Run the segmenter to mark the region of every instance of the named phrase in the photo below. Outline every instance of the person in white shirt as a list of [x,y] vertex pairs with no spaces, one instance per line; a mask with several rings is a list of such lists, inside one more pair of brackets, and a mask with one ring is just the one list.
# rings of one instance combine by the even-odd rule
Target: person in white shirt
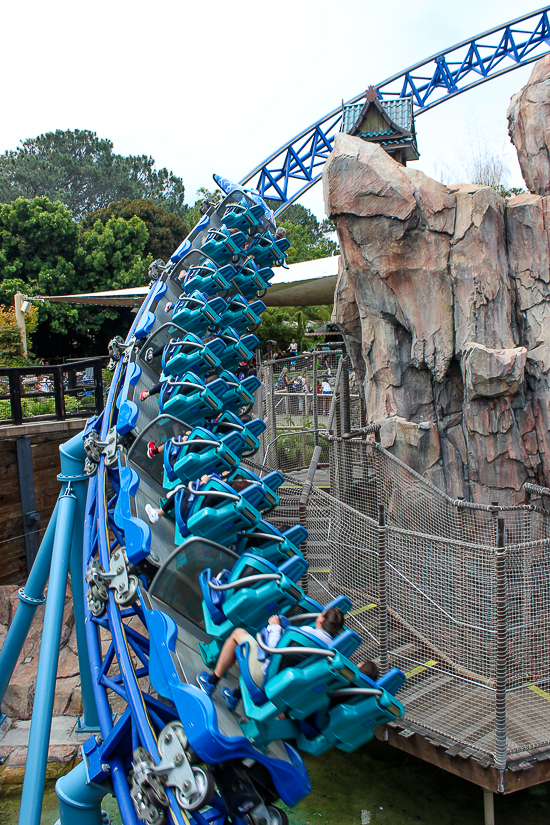
[[290,355],[297,355],[298,345],[295,341],[295,339],[292,339],[292,341],[288,348]]
[[[256,685],[261,688],[271,658],[268,654],[262,662],[258,658],[258,644],[255,638],[247,631],[242,628],[236,628],[225,641],[212,674],[205,670],[197,675],[197,682],[202,690],[210,696],[215,692],[218,682],[224,674],[236,661],[236,647],[244,642],[249,642],[249,651],[248,664],[251,676]],[[300,630],[330,645],[334,637],[342,630],[344,623],[344,615],[341,609],[336,607],[330,607],[316,618],[315,627],[301,627]],[[269,620],[267,628],[267,646],[272,648],[276,646],[283,632],[278,615],[272,615]],[[222,690],[222,696],[231,710],[235,710],[241,695],[239,689],[232,690],[225,686]]]
[[330,384],[326,378],[321,382],[322,394],[326,397],[323,400],[323,414],[327,414],[328,410],[327,409],[327,404],[330,408],[330,400],[327,396],[332,395],[332,389]]

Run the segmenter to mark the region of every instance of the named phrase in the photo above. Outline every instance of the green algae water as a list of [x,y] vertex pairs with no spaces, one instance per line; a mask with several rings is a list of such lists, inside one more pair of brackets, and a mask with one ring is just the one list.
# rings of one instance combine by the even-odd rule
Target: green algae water
[[[444,771],[375,740],[353,755],[334,750],[319,758],[305,757],[313,788],[312,794],[294,809],[285,808],[291,825],[484,825],[483,794],[481,789]],[[495,796],[495,825],[547,825],[550,821],[550,782],[507,796]],[[0,799],[0,825],[18,825],[19,797],[3,795]],[[45,796],[41,825],[53,825],[58,817],[57,799],[52,782]],[[122,824],[114,798],[106,796],[103,806],[110,814],[112,825]]]

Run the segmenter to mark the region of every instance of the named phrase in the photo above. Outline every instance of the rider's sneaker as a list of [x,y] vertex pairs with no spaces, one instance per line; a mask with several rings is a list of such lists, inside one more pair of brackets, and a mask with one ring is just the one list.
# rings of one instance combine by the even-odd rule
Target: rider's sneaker
[[159,452],[154,441],[150,441],[148,444],[147,449],[147,454],[148,458],[152,459]]
[[206,693],[207,695],[212,696],[216,690],[216,686],[210,682],[210,676],[211,674],[207,671],[203,671],[197,675],[196,679],[198,684],[202,691]]
[[147,503],[145,506],[145,511],[151,524],[156,524],[159,520],[159,516],[158,509],[153,507],[151,504]]
[[240,697],[236,697],[231,689],[227,687],[223,687],[221,691],[222,696],[227,706],[231,711],[235,710],[240,700]]

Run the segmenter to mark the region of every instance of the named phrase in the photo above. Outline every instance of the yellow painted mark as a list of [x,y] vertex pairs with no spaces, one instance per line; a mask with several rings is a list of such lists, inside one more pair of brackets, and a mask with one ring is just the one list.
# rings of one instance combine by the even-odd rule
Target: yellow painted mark
[[433,660],[429,660],[423,664],[425,665],[420,665],[414,668],[409,672],[405,674],[406,678],[411,678],[416,675],[436,665],[437,661]]
[[315,569],[310,569],[309,573],[310,572],[313,573],[329,573],[331,569],[327,568],[317,568]]
[[549,701],[550,701],[550,693],[546,691],[542,690],[542,689],[535,685],[527,685],[526,687],[537,695]]
[[365,606],[351,611],[349,615],[354,616],[360,614],[378,606],[375,602]]

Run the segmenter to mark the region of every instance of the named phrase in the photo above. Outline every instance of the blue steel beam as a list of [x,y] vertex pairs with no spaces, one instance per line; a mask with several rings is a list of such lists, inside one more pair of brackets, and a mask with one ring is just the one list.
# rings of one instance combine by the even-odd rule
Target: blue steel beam
[[[437,105],[485,82],[538,59],[549,51],[550,42],[549,5],[466,40],[413,65],[375,85],[381,99],[412,98],[414,112],[417,116]],[[262,196],[280,203],[279,214],[319,180],[342,120],[342,108],[338,107],[301,132],[271,155],[242,179],[241,183],[255,187]],[[346,102],[355,104],[365,99],[365,91]]]

